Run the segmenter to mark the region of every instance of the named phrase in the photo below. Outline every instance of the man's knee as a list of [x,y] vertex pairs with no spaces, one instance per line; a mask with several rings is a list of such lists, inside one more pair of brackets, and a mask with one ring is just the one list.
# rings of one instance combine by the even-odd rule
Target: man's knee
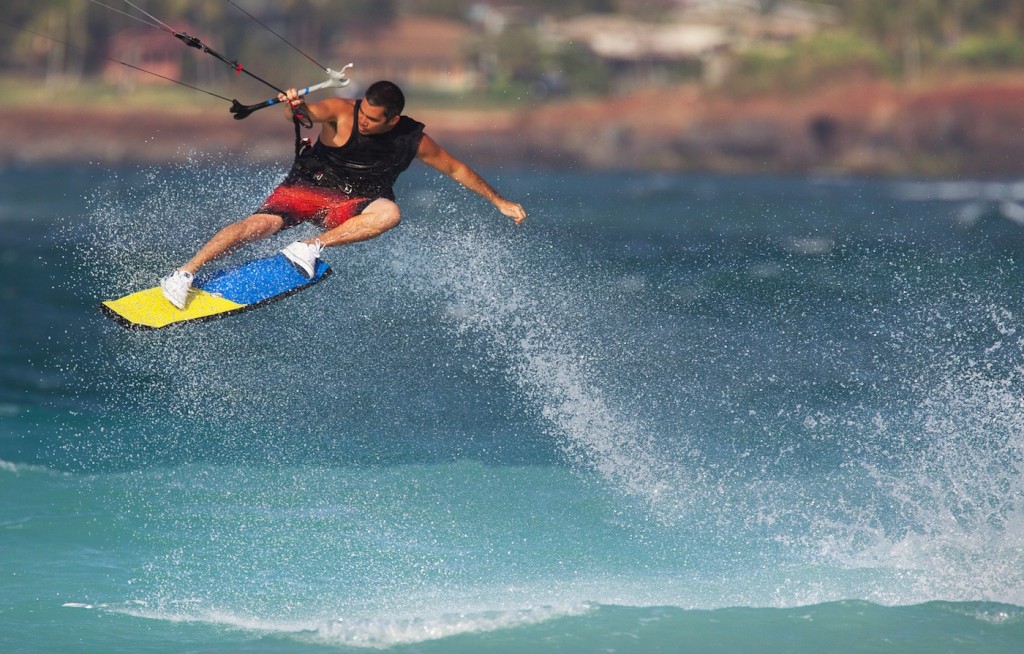
[[378,199],[371,203],[363,212],[375,216],[375,221],[385,229],[389,229],[398,225],[401,220],[401,213],[397,204],[391,200],[385,199]]

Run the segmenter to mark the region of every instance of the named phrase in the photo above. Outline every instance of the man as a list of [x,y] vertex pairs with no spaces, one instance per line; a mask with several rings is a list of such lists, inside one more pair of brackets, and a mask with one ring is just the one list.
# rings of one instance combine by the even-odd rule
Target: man
[[277,99],[288,104],[288,120],[296,110],[322,126],[317,142],[301,151],[282,184],[276,188],[253,215],[220,229],[189,261],[160,282],[164,296],[178,309],[185,309],[194,274],[205,264],[254,241],[270,237],[281,230],[309,221],[324,229],[318,238],[293,242],[282,250],[287,259],[307,277],[312,278],[322,249],[375,238],[400,223],[400,211],[394,200],[393,184],[415,157],[487,199],[502,213],[519,225],[527,216],[523,207],[502,197],[474,170],[448,153],[423,131],[425,125],[401,114],[406,100],[398,86],[386,80],[371,84],[361,101],[332,98],[307,105],[292,88]]

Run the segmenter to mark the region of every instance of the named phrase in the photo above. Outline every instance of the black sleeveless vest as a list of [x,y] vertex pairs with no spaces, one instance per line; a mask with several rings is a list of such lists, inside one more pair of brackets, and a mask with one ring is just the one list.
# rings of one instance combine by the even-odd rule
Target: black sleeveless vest
[[345,145],[338,147],[324,145],[319,139],[311,146],[306,147],[299,153],[284,183],[306,183],[318,186],[336,188],[353,197],[394,199],[393,186],[399,175],[407,169],[415,157],[423,134],[424,124],[402,115],[395,127],[383,134],[369,136],[361,134],[358,129],[358,114],[361,100],[356,102],[351,133]]

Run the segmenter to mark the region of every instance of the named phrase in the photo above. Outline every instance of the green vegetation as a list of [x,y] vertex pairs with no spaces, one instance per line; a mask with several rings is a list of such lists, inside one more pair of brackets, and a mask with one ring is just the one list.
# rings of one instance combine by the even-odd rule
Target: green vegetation
[[848,30],[835,30],[823,32],[808,39],[783,46],[775,45],[754,46],[738,54],[734,71],[726,87],[733,92],[800,91],[834,81],[855,78],[892,76],[897,64],[876,44]]
[[[831,80],[869,76],[912,81],[929,75],[1024,69],[1024,1],[1012,0],[808,0],[835,13],[837,20],[812,36],[794,40],[738,40],[724,88],[738,93],[768,90],[801,91]],[[107,8],[86,0],[5,0],[0,35],[0,76],[47,81],[51,87],[28,91],[4,86],[4,104],[38,102],[57,87],[68,100],[115,104],[130,98],[134,105],[190,107],[220,102],[178,87],[101,83],[110,38],[127,30],[164,39],[158,32],[110,7],[149,21],[141,13],[118,0],[106,0]],[[674,3],[669,0],[517,0],[517,18],[501,35],[482,34],[466,53],[485,66],[486,88],[474,93],[473,101],[486,104],[533,100],[555,94],[602,94],[615,87],[614,69],[578,43],[559,45],[544,41],[535,25],[544,17],[564,18],[585,13],[620,13],[649,20],[667,16]],[[472,1],[463,0],[238,0],[240,5],[313,56],[326,58],[348,34],[385,24],[404,13],[439,16],[468,21]],[[287,79],[300,69],[315,72],[306,60],[225,0],[147,0],[138,4],[173,27],[199,36],[220,52],[253,65],[266,79]],[[181,80],[229,96],[236,94],[252,101],[255,85],[237,80],[228,67],[207,57],[186,57]],[[666,82],[698,78],[699,64],[693,61],[667,67]],[[785,5],[785,0],[761,0],[758,6],[766,17]],[[145,61],[129,61],[145,68]]]
[[[113,35],[128,29],[162,39],[159,30],[146,25],[154,21],[121,0],[105,0],[106,7],[83,0],[4,0],[3,22],[10,24],[0,24],[0,70],[44,75],[75,76],[99,74],[107,63],[106,46]],[[260,71],[268,75],[284,75],[305,59],[225,0],[147,0],[136,4],[171,27],[199,37],[219,52],[244,62],[258,59]],[[397,0],[347,0],[343,2],[312,0],[241,1],[237,4],[251,12],[272,29],[299,44],[305,51],[315,55],[329,52],[332,45],[348,31],[359,30],[388,22],[396,16]],[[209,62],[196,63],[187,80],[192,83],[229,77],[232,71],[221,64],[223,71],[211,72]],[[9,23],[37,34],[17,30]],[[267,57],[267,51],[275,52],[275,57]]]
[[542,43],[534,29],[519,25],[509,28],[499,35],[476,38],[471,48],[471,55],[479,61],[494,62],[486,71],[486,94],[492,97],[527,97],[538,100],[570,89],[577,94],[601,94],[609,89],[611,74],[606,63],[596,58],[581,44],[563,44],[556,46]]
[[1018,0],[907,0],[903,2],[888,0],[834,0],[821,3],[840,9],[844,24],[858,39],[879,49],[889,61],[889,71],[906,78],[931,69],[944,68],[953,63],[963,63],[972,67],[1002,68],[1020,65],[1021,61],[1007,55],[1020,47],[1020,34],[1024,33],[1024,4]]
[[1024,43],[1017,35],[1005,34],[996,36],[977,36],[965,38],[950,49],[947,54],[952,63],[975,69],[993,69],[1017,67],[1024,66]]
[[119,86],[106,83],[95,77],[51,77],[41,84],[22,75],[0,75],[0,108],[27,108],[51,106],[55,103],[89,109],[115,110],[119,108],[134,112],[148,109],[164,111],[198,111],[202,110],[227,111],[227,103],[187,88],[175,85],[153,85]]

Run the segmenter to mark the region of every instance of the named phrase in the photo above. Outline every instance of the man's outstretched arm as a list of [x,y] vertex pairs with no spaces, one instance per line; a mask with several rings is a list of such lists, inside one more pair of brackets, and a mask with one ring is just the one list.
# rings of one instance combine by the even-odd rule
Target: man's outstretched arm
[[526,212],[520,204],[505,199],[486,182],[482,177],[466,164],[452,156],[430,137],[424,133],[416,155],[425,163],[483,197],[493,204],[501,213],[513,219],[516,224],[520,224],[526,217]]

